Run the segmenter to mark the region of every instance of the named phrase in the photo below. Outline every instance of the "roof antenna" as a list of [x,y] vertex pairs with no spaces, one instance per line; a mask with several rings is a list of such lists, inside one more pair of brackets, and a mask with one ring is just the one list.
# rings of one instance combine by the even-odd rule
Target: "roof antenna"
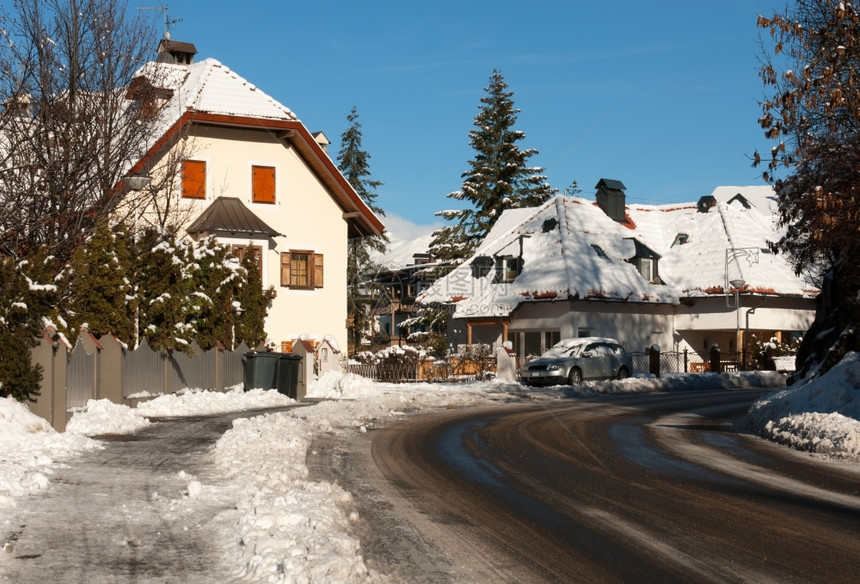
[[182,21],[183,18],[169,19],[168,12],[168,6],[164,4],[160,4],[159,6],[140,6],[136,8],[139,10],[150,10],[162,12],[164,17],[164,38],[169,40],[170,38],[169,28],[177,23]]

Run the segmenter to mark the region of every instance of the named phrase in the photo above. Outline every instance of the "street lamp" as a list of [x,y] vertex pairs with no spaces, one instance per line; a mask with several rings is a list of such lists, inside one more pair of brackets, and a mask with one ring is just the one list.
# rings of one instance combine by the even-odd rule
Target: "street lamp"
[[128,189],[135,191],[139,191],[148,186],[152,179],[151,176],[144,174],[139,175],[127,175],[123,177],[123,181]]
[[241,318],[245,311],[241,306],[240,302],[234,302],[232,311],[235,316],[232,320],[231,325],[231,351],[234,351],[236,348],[236,337],[235,333],[236,325],[236,319]]
[[146,174],[138,174],[136,175],[127,175],[123,177],[123,181],[125,188],[135,193],[134,194],[133,208],[134,212],[134,237],[136,242],[138,232],[138,228],[140,209],[139,192],[148,186],[152,180],[152,177]]
[[736,350],[740,356],[741,348],[741,340],[740,327],[741,323],[740,312],[740,304],[739,293],[746,283],[744,279],[734,279],[729,282],[734,289],[735,295],[736,319]]

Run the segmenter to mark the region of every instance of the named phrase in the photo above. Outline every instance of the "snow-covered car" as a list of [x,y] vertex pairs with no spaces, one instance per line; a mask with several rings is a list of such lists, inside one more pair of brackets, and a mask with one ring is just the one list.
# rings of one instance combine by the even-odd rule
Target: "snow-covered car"
[[521,383],[528,385],[578,384],[585,379],[622,379],[629,376],[632,368],[631,357],[617,341],[610,338],[589,337],[564,339],[545,352],[538,358],[529,362],[517,372]]

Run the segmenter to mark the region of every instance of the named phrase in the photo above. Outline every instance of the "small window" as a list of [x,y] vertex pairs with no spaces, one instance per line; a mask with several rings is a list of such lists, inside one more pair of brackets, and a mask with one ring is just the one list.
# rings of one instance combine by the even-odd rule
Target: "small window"
[[311,289],[323,287],[324,268],[323,255],[304,250],[293,250],[281,254],[281,285],[292,289]]
[[676,236],[672,246],[679,245],[683,245],[687,243],[689,239],[689,235],[685,233],[678,233]]
[[272,204],[276,202],[275,193],[275,168],[268,166],[260,166],[254,165],[252,168],[252,202]]
[[237,245],[231,245],[231,253],[241,261],[244,259],[247,253],[252,253],[256,258],[260,277],[262,278],[263,267],[262,262],[262,246]]
[[520,257],[504,256],[495,258],[496,268],[494,283],[508,283],[513,282],[522,271],[523,261]]
[[606,253],[604,251],[599,245],[593,244],[591,246],[595,251],[599,257],[606,259],[607,257]]
[[289,283],[290,287],[299,288],[310,288],[312,275],[311,264],[312,253],[308,252],[291,252],[290,256],[290,278]]
[[649,258],[639,258],[639,272],[646,280],[650,282],[654,280],[654,263],[653,259]]
[[478,256],[472,260],[470,265],[473,278],[483,278],[490,274],[494,265],[494,259],[488,256]]
[[182,198],[193,199],[206,199],[206,162],[195,160],[183,160],[181,166],[181,194]]

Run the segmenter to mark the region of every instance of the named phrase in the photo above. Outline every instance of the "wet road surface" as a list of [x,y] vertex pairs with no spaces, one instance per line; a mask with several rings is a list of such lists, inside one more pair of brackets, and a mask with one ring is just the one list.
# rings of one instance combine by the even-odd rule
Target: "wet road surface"
[[342,485],[364,501],[365,532],[361,540],[369,565],[390,571],[411,582],[857,582],[860,569],[860,470],[856,464],[823,461],[737,432],[731,423],[762,393],[748,390],[720,390],[576,399],[533,405],[507,406],[426,416],[371,433],[366,445],[320,445],[319,458]]

